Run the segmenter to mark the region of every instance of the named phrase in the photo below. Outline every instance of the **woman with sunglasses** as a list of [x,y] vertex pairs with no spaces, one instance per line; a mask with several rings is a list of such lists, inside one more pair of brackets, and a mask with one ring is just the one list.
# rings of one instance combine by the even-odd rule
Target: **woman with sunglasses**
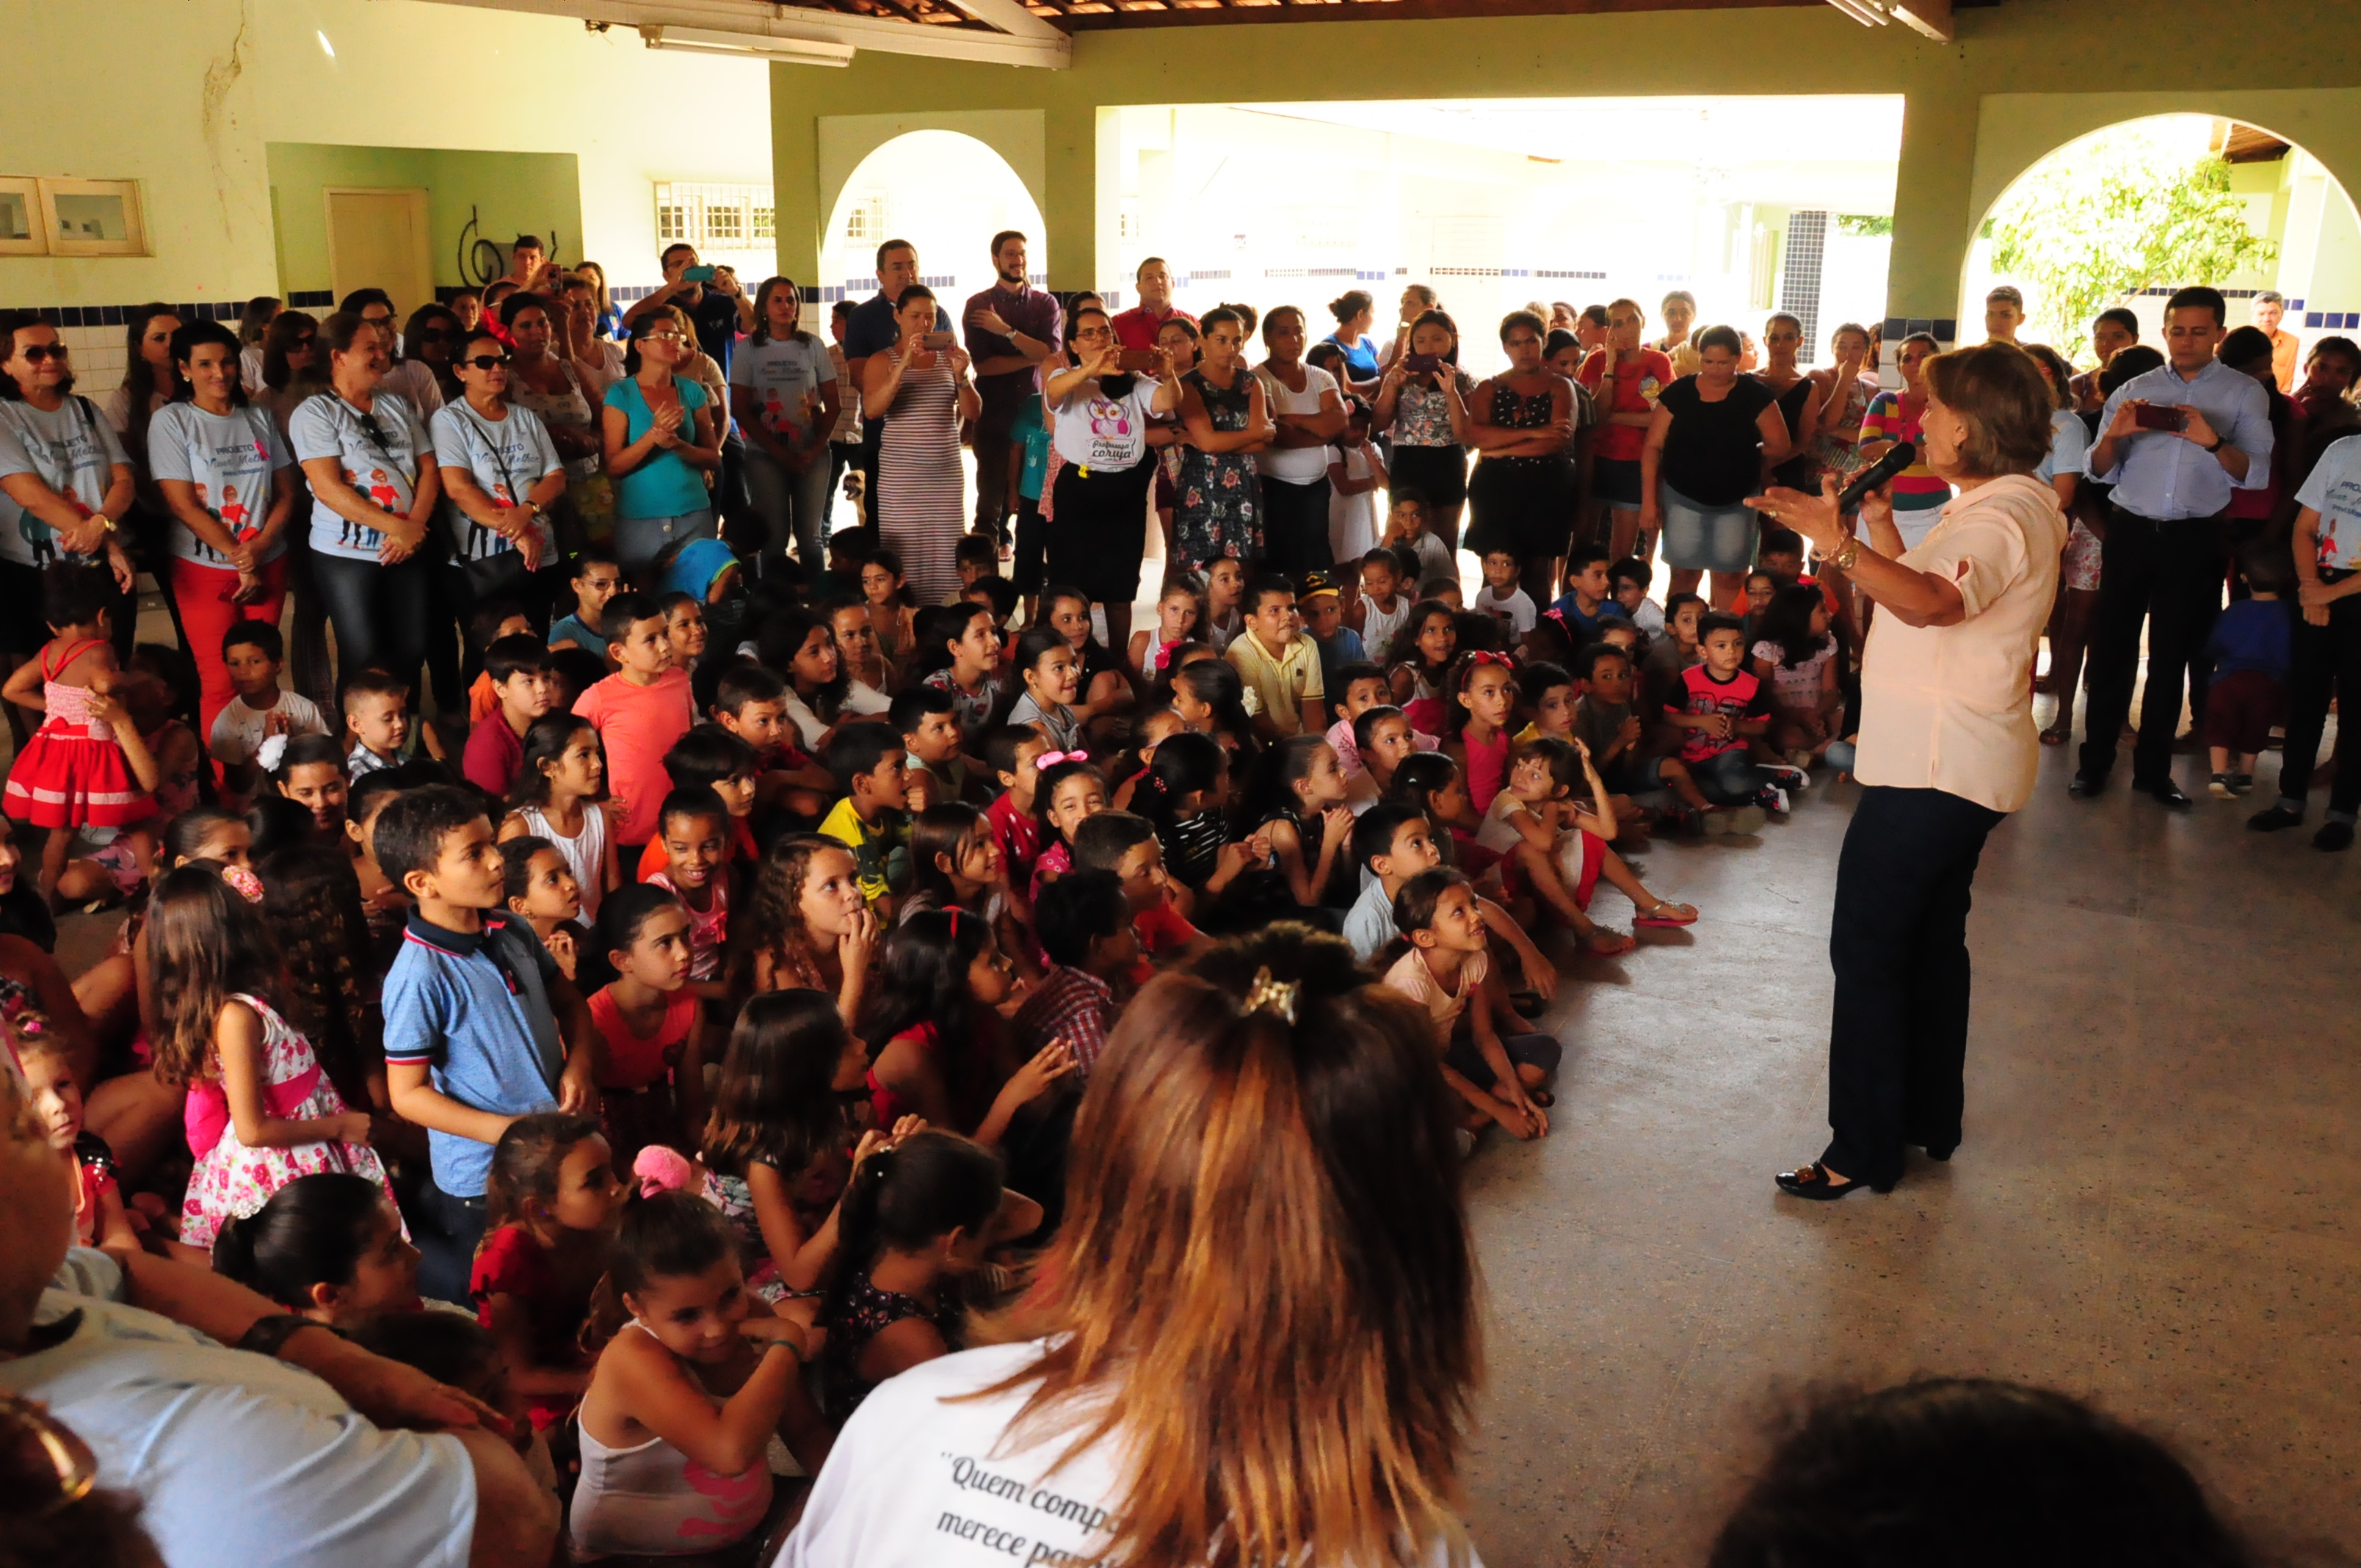
[[429,420],[437,410],[460,395],[460,386],[452,366],[462,329],[456,313],[437,302],[418,307],[404,323],[400,339],[401,353],[382,380],[384,389],[402,397],[422,420]]
[[664,549],[687,540],[717,536],[715,515],[704,476],[719,466],[719,444],[711,400],[698,381],[678,371],[697,347],[675,314],[657,309],[642,314],[631,322],[625,378],[607,389],[602,416],[605,472],[617,483],[614,547],[618,562],[629,573],[646,567]]
[[[548,513],[566,492],[566,470],[550,433],[534,411],[511,405],[507,395],[513,380],[512,356],[491,333],[482,329],[466,338],[456,364],[464,396],[440,410],[431,422],[453,549],[451,581],[460,625],[467,625],[478,605],[499,596],[521,600],[533,619],[545,621],[555,563],[554,533]],[[472,683],[482,655],[470,641],[462,681]]]
[[341,675],[377,664],[412,684],[414,710],[416,680],[431,633],[432,583],[420,552],[441,498],[438,465],[423,422],[405,399],[383,389],[382,331],[356,313],[340,312],[326,318],[319,334],[328,357],[329,389],[301,404],[290,420],[289,438],[314,497],[310,534],[313,576],[335,632]]
[[558,508],[570,531],[561,550],[589,541],[604,543],[612,535],[613,487],[601,471],[603,446],[599,409],[606,387],[615,378],[598,354],[605,344],[592,334],[586,286],[577,295],[570,280],[563,305],[542,294],[514,294],[501,306],[511,346],[506,399],[511,406],[532,411],[539,418],[566,468],[568,482]]
[[236,335],[219,322],[193,322],[176,330],[170,345],[175,383],[173,400],[149,422],[149,469],[172,518],[170,571],[163,576],[200,680],[200,736],[210,737],[214,718],[234,694],[221,643],[224,634],[238,620],[279,623],[287,585],[286,534],[294,512],[297,486],[294,457],[267,411],[249,403],[242,384]]
[[761,284],[755,296],[755,330],[731,358],[730,379],[732,412],[747,442],[746,474],[752,507],[766,525],[765,560],[784,560],[791,536],[807,576],[822,564],[829,466],[825,455],[842,407],[836,371],[823,339],[800,329],[800,292],[792,280],[774,276]]
[[[64,556],[107,563],[127,596],[134,575],[116,527],[135,504],[135,474],[116,433],[90,399],[75,394],[68,351],[55,329],[30,312],[11,312],[0,319],[0,641],[9,652],[28,655],[45,640],[41,569]],[[132,621],[131,605],[119,601],[114,611],[116,621]],[[21,720],[14,707],[9,707],[11,729]]]

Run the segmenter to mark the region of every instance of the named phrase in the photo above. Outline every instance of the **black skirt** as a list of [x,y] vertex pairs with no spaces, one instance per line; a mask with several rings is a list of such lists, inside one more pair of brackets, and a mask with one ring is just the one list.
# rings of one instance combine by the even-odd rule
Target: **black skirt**
[[1477,463],[1468,488],[1470,522],[1462,546],[1479,556],[1492,550],[1506,550],[1522,563],[1563,554],[1570,536],[1576,488],[1573,464],[1562,457],[1483,459]]
[[1392,449],[1389,467],[1389,484],[1390,492],[1415,491],[1431,509],[1460,506],[1468,496],[1466,452],[1463,445],[1420,446],[1396,444]]
[[1058,469],[1053,488],[1054,516],[1043,524],[1049,584],[1075,587],[1088,594],[1093,603],[1130,606],[1137,597],[1145,552],[1148,496],[1157,465],[1146,458],[1129,468],[1115,469],[1064,465]]

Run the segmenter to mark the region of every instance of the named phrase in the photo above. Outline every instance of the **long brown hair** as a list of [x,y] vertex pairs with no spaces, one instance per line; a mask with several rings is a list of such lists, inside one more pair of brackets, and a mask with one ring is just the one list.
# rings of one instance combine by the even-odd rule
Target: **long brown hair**
[[154,1069],[159,1080],[180,1087],[214,1078],[218,1069],[213,1060],[217,1023],[229,996],[239,992],[270,997],[280,987],[281,962],[258,907],[223,881],[218,863],[197,860],[165,875],[150,899],[144,923],[161,1035],[154,1042]]
[[369,1015],[365,981],[371,943],[352,858],[339,846],[313,843],[290,846],[269,856],[258,871],[264,888],[262,917],[284,959],[284,1003],[290,1022],[309,1039],[321,1066],[350,1104],[366,1104],[366,1073],[374,1048],[362,1038]]
[[810,977],[821,974],[818,950],[806,928],[801,910],[801,896],[813,857],[823,850],[844,850],[841,841],[814,834],[790,834],[774,842],[760,864],[743,916],[732,920],[726,973],[731,999],[741,999],[752,993],[754,959],[763,952]]
[[[1224,945],[1151,981],[1123,1016],[1094,1069],[1074,1131],[1064,1223],[1027,1296],[980,1328],[979,1340],[1048,1340],[1042,1355],[981,1398],[1031,1389],[1015,1425],[1022,1439],[1119,1445],[1126,1468],[1104,1557],[1131,1565],[1379,1564],[1424,1562],[1439,1542],[1458,1558],[1466,1541],[1451,1508],[1470,1391],[1479,1371],[1474,1273],[1451,1124],[1428,1020],[1410,1000],[1369,981],[1343,941],[1284,923]],[[1249,1007],[1265,980],[1297,988],[1291,1001]]]
[[180,318],[174,306],[159,302],[132,307],[125,312],[126,365],[122,384],[126,391],[128,423],[124,444],[144,471],[148,428],[153,414],[151,403],[159,392],[169,400],[174,389],[174,376],[168,355],[168,367],[161,378],[144,356],[144,337],[150,323],[159,315]]

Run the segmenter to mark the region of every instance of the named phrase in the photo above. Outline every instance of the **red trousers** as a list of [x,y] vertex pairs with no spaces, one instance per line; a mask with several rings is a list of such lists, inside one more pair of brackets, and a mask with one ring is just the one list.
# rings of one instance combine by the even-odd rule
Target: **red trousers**
[[239,583],[236,570],[214,568],[177,556],[171,559],[170,587],[201,683],[199,743],[209,751],[211,732],[215,718],[236,694],[223,659],[222,640],[230,628],[240,621],[263,621],[277,626],[285,602],[288,564],[284,554],[260,567],[256,575],[265,590],[264,598],[243,605],[229,601]]

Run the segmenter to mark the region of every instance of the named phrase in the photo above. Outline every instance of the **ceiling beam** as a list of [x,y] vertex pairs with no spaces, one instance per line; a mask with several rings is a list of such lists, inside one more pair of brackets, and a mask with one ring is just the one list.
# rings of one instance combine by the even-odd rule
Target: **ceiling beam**
[[1954,42],[1954,33],[1951,0],[1892,0],[1887,8],[1899,20],[1927,38],[1945,43]]
[[950,0],[951,4],[973,17],[1013,38],[1035,39],[1045,42],[1065,42],[1065,35],[1049,22],[1035,15],[1019,0]]
[[1043,23],[1049,37],[1016,37],[982,27],[928,26],[783,5],[752,5],[743,0],[433,0],[440,4],[566,17],[631,28],[672,27],[747,37],[750,40],[780,39],[844,44],[856,49],[1036,68],[1066,69],[1071,64],[1071,40]]

